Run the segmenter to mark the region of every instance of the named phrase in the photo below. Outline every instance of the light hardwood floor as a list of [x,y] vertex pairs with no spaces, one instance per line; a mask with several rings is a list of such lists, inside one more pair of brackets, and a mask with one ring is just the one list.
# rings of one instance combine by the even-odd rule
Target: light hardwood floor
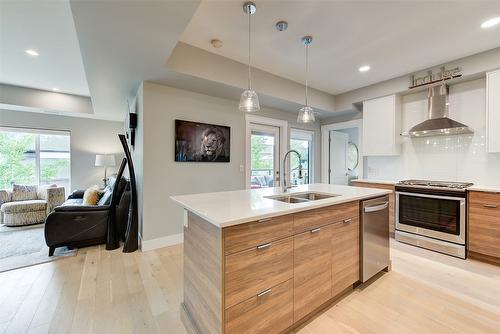
[[[102,247],[83,248],[75,257],[0,274],[0,333],[168,333],[185,334],[179,317],[179,306],[182,296],[182,246],[176,246],[143,253],[124,254],[119,251],[106,252]],[[370,284],[359,288],[297,332],[301,334],[339,333],[500,333],[500,267],[469,260],[465,261],[394,242],[392,242],[391,251],[393,266],[391,272],[382,274]]]

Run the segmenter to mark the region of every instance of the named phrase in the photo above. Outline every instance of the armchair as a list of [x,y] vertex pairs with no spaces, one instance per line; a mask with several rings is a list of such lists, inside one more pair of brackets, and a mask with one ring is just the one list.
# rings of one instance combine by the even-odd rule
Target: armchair
[[8,190],[0,190],[0,222],[7,226],[18,226],[35,224],[44,222],[45,218],[51,213],[56,206],[61,205],[64,201],[65,195],[65,191],[64,187],[58,187],[54,185],[35,187],[36,191],[30,199],[20,200],[15,200],[14,191]]
[[[61,206],[56,207],[52,213],[48,215],[45,224],[45,235],[46,243],[49,248],[49,256],[53,255],[56,247],[68,246],[71,247],[81,247],[104,243],[106,242],[108,227],[108,220],[114,219],[119,231],[121,226],[127,223],[122,220],[128,216],[121,211],[128,211],[130,200],[129,191],[129,182],[123,177],[118,181],[111,179],[98,205],[92,206],[87,206],[83,205],[83,191],[74,191]],[[116,202],[112,202],[114,190],[116,193]]]

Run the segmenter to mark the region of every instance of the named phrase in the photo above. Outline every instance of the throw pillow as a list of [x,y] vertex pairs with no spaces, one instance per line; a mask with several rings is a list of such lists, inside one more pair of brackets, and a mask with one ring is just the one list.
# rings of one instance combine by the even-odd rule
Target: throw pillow
[[13,201],[37,200],[37,186],[27,185],[22,185],[14,184],[13,187],[12,197],[12,201]]
[[95,185],[85,190],[83,197],[83,205],[97,205],[101,195],[101,191],[97,185]]

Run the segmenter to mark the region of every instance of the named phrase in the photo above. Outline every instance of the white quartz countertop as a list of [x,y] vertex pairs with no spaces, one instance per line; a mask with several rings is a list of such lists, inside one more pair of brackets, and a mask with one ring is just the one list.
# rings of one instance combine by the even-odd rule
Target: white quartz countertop
[[338,195],[330,198],[300,203],[286,203],[265,197],[283,194],[280,188],[267,188],[220,192],[185,195],[171,196],[170,198],[187,210],[192,212],[220,228],[240,224],[265,218],[298,212],[353,201],[366,199],[391,194],[390,190],[377,189],[325,184],[310,184],[292,188],[286,194],[313,192]]
[[382,184],[391,185],[395,185],[399,182],[397,181],[386,180],[370,179],[353,179],[352,182],[362,182],[367,183]]
[[478,185],[474,185],[467,188],[468,191],[473,191],[492,192],[496,192],[500,193],[500,186],[488,186]]

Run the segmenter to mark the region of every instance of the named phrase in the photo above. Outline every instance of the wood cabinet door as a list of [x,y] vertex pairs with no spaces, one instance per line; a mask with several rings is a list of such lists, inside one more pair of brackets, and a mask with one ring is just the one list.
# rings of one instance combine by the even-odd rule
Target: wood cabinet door
[[332,234],[332,242],[331,246],[332,252],[332,297],[337,295],[358,281],[359,277],[360,256],[359,251],[359,221],[357,217],[356,218],[348,219],[341,223],[333,225]]
[[468,249],[469,251],[494,257],[500,258],[500,194],[492,193],[470,191],[469,196],[469,216]]
[[332,288],[332,250],[331,246],[332,240],[332,224],[326,226],[318,227],[294,236],[294,322],[299,320],[313,311],[331,298]]

